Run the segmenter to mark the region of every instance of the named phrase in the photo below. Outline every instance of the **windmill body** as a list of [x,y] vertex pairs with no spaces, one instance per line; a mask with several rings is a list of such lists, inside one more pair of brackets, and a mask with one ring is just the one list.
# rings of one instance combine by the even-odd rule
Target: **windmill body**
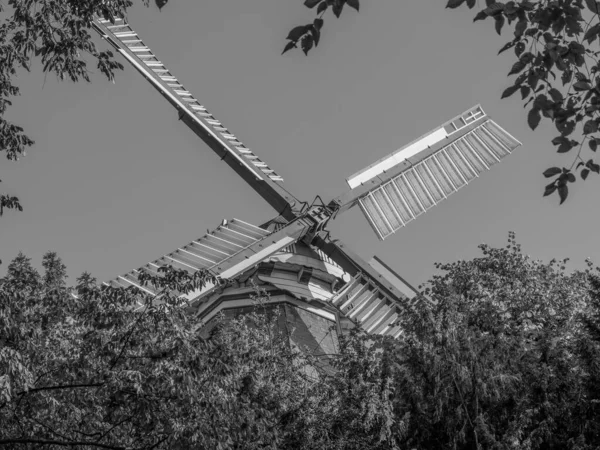
[[248,311],[257,284],[269,294],[269,304],[279,307],[281,326],[299,347],[329,353],[335,351],[338,334],[348,327],[360,326],[367,332],[397,337],[401,332],[398,319],[417,296],[417,291],[377,258],[367,262],[342,243],[329,237],[326,224],[353,206],[360,207],[379,239],[385,239],[483,173],[512,152],[520,143],[488,117],[480,106],[474,107],[348,178],[349,190],[326,204],[301,202],[283,187],[283,178],[246,146],[199,102],[150,50],[123,17],[96,18],[93,24],[95,30],[132,64],[177,110],[180,118],[214,151],[275,209],[277,216],[258,227],[238,219],[225,220],[219,227],[166,255],[105,283],[117,287],[137,287],[151,294],[157,293],[151,285],[142,285],[137,279],[142,270],[159,276],[158,268],[167,264],[191,272],[204,269],[229,283],[206,286],[185,296],[196,314],[206,322],[218,313],[237,314]]

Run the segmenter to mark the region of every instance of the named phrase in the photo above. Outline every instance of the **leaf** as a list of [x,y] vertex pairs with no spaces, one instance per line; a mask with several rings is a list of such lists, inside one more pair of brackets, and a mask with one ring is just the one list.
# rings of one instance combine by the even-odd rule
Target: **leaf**
[[517,57],[521,57],[520,56],[524,51],[526,47],[524,42],[518,42],[515,47],[515,53]]
[[515,37],[521,37],[527,28],[527,21],[525,20],[519,20],[519,21],[515,27],[515,31],[514,33]]
[[323,19],[320,18],[316,18],[313,24],[316,29],[319,30],[322,28],[324,22]]
[[599,2],[592,0],[585,0],[586,6],[587,4],[588,9],[594,13],[600,13],[600,6]]
[[353,8],[357,11],[359,11],[359,0],[346,0],[346,2],[349,6]]
[[554,49],[558,46],[557,42],[558,42],[553,34],[549,32],[546,32],[542,34],[546,45],[545,46],[546,49]]
[[582,169],[581,174],[580,174],[582,179],[585,180],[586,180],[590,172],[590,170],[588,169]]
[[155,0],[155,3],[159,10],[160,11],[168,2],[168,0]]
[[521,89],[521,96],[523,100],[528,96],[531,90],[529,86],[521,86],[520,91]]
[[314,40],[312,35],[306,35],[302,38],[301,42],[301,46],[303,51],[307,56],[309,50],[313,47]]
[[316,6],[316,5],[320,3],[320,0],[305,0],[304,5],[308,8],[312,8]]
[[298,26],[292,29],[289,33],[286,39],[293,41],[296,41],[302,37],[307,31],[308,30],[306,25],[302,25],[304,26]]
[[497,16],[501,14],[504,9],[505,5],[502,3],[492,3],[483,11],[489,16]]
[[539,109],[534,107],[529,111],[527,120],[529,125],[532,130],[535,130],[539,124],[541,117],[540,111]]
[[467,0],[467,5],[471,10],[476,4],[476,0]]
[[324,12],[328,7],[327,1],[323,0],[319,5],[317,9],[317,14],[320,14]]
[[592,87],[590,83],[583,81],[579,81],[575,83],[574,82],[573,88],[577,91],[586,91],[592,89]]
[[567,175],[567,181],[572,183],[576,181],[576,179],[574,175],[575,174],[569,173]]
[[563,204],[566,199],[567,199],[568,193],[568,188],[566,184],[564,185],[560,185],[558,188],[558,192],[560,199],[560,204]]
[[598,142],[597,139],[593,138],[591,139],[590,139],[588,144],[590,149],[595,152],[597,149]]
[[540,78],[536,71],[534,70],[530,70],[527,77],[527,81],[530,87],[535,90],[538,86],[538,81],[539,83]]
[[573,147],[572,143],[571,142],[567,142],[569,143],[561,144],[557,150],[557,153],[565,153],[570,151]]
[[282,53],[283,54],[290,50],[291,49],[296,47],[296,43],[293,41],[291,41],[287,43]]
[[600,23],[599,23],[587,29],[589,30],[584,34],[584,40],[586,40],[590,43],[592,43],[597,38],[599,33],[600,33]]
[[558,153],[565,153],[572,149],[574,146],[578,144],[576,141],[572,141],[567,138],[564,136],[557,136],[552,140],[552,144],[555,145],[559,145],[559,148],[557,150]]
[[498,35],[501,35],[501,30],[505,22],[505,20],[503,16],[499,15],[497,16],[495,16],[495,29]]
[[525,69],[526,65],[522,60],[518,60],[520,61],[515,62],[512,67],[509,73],[508,72],[508,76],[519,73],[523,70]]
[[598,125],[595,120],[589,119],[584,125],[583,130],[583,134],[589,134],[594,133],[598,131]]
[[570,70],[565,70],[561,76],[561,81],[562,79],[563,86],[567,84],[571,81],[572,75],[572,71]]
[[507,43],[498,51],[498,54],[500,54],[508,49],[513,47],[515,44],[515,42],[513,41],[511,41]]
[[320,30],[313,26],[311,30],[311,33],[314,40],[314,45],[315,47],[319,45],[318,44],[320,40]]
[[344,3],[343,0],[334,0],[333,8],[333,12],[336,17],[339,18],[342,12]]
[[520,60],[524,62],[525,64],[529,63],[535,59],[535,56],[530,52],[525,52],[520,58]]
[[555,183],[551,183],[545,187],[545,190],[543,196],[547,196],[552,194],[556,189],[556,187]]
[[573,41],[572,40],[569,44],[569,49],[571,53],[576,54],[582,55],[585,54],[585,47],[581,44],[577,42]]
[[561,103],[563,102],[563,97],[562,93],[555,88],[551,88],[548,93],[554,102]]
[[534,9],[535,5],[536,4],[527,0],[523,0],[520,5],[520,7],[524,10],[530,11]]
[[476,14],[473,20],[473,22],[486,19],[488,16],[484,11],[480,11],[480,12]]
[[517,91],[521,87],[518,85],[513,85],[515,86],[511,86],[505,89],[501,96],[501,100],[502,99],[509,97]]
[[458,7],[464,3],[466,1],[464,0],[449,0],[446,6],[446,8],[454,9]]
[[569,135],[574,131],[575,127],[575,122],[571,120],[567,120],[565,121],[556,121],[556,127],[560,133],[564,136],[568,136]]
[[548,169],[543,172],[544,177],[549,178],[557,175],[561,173],[563,171],[559,168],[557,167],[553,167]]
[[538,94],[534,101],[534,106],[542,110],[549,109],[552,105],[548,99],[545,94]]

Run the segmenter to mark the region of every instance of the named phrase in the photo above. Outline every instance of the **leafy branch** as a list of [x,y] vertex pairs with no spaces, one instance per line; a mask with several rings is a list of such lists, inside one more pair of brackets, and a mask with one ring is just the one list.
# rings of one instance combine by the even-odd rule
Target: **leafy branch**
[[[560,134],[551,141],[559,153],[568,153],[577,147],[577,151],[571,163],[561,168],[551,167],[542,173],[547,178],[555,178],[545,187],[544,196],[557,192],[561,204],[568,198],[568,184],[576,182],[576,170],[582,180],[586,180],[591,171],[600,175],[600,166],[595,161],[593,155],[582,157],[583,143],[587,141],[589,151],[596,152],[600,138],[599,130],[600,120],[600,50],[593,48],[600,36],[599,2],[592,0],[571,0],[557,1],[545,0],[531,1],[527,0],[502,2],[486,0],[486,6],[474,16],[474,21],[492,19],[496,32],[500,34],[505,24],[513,26],[513,38],[500,49],[499,54],[513,48],[516,59],[507,75],[515,77],[514,83],[503,91],[502,98],[507,98],[519,91],[525,107],[529,107],[527,121],[530,128],[535,130],[543,118],[548,119]],[[474,0],[449,0],[446,7],[453,9],[465,4],[472,9],[477,5]]]
[[294,27],[289,33],[286,39],[289,41],[284,48],[282,55],[293,48],[297,48],[299,43],[302,50],[306,56],[313,47],[317,47],[320,41],[322,27],[324,23],[323,17],[330,7],[335,16],[339,18],[346,4],[359,12],[359,0],[305,0],[304,4],[307,8],[312,9],[316,7],[316,17],[313,22],[308,24]]
[[101,383],[85,383],[69,384],[49,386],[46,387],[32,388],[25,391],[18,392],[17,395],[20,396],[32,393],[46,391],[56,390],[75,389],[82,388],[99,387],[104,385],[105,383],[99,382]]
[[[54,73],[59,80],[82,81],[90,82],[90,71],[87,58],[91,58],[96,64],[96,68],[110,80],[114,81],[115,71],[123,69],[123,65],[115,60],[112,51],[99,51],[92,40],[90,31],[95,15],[99,15],[114,21],[114,16],[123,16],[133,4],[132,0],[49,0],[42,2],[35,0],[8,0],[8,6],[0,22],[0,100],[0,152],[4,152],[8,161],[15,161],[26,155],[26,149],[34,144],[34,140],[27,135],[22,127],[9,121],[6,117],[8,107],[12,105],[12,98],[20,95],[20,89],[14,82],[21,70],[29,71],[35,59],[41,61],[43,74]],[[0,197],[0,216],[4,209],[22,209],[17,197],[5,194]],[[148,0],[142,0],[144,4],[148,5]]]

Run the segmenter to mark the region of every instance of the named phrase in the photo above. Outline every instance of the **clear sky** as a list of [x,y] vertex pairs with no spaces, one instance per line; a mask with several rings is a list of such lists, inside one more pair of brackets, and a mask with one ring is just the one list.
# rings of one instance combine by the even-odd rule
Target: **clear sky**
[[[515,231],[526,253],[536,258],[570,257],[579,268],[587,256],[600,261],[596,235],[598,180],[594,175],[572,187],[569,201],[559,208],[557,198],[542,198],[545,167],[564,163],[549,142],[556,134],[548,123],[532,133],[526,126],[526,113],[517,97],[500,101],[500,94],[509,82],[506,75],[512,62],[511,54],[496,56],[497,51],[510,37],[506,32],[498,38],[489,22],[472,23],[472,10],[445,11],[443,0],[362,0],[360,14],[349,8],[338,21],[327,15],[320,46],[306,57],[298,50],[280,57],[288,30],[313,18],[301,0],[173,0],[161,11],[140,6],[131,10],[129,21],[149,46],[194,95],[250,148],[285,178],[285,187],[302,200],[312,201],[317,194],[327,201],[346,190],[345,178],[477,103],[524,144],[512,156],[384,242],[379,242],[358,209],[344,214],[331,225],[332,235],[343,240],[368,260],[375,253],[415,286],[433,274],[433,263],[475,257],[478,244],[505,245],[508,231]],[[0,162],[0,191],[18,194],[25,208],[22,213],[10,211],[0,218],[0,257],[5,265],[21,250],[38,264],[47,250],[57,251],[66,263],[71,281],[86,269],[102,281],[155,259],[215,228],[223,218],[237,218],[259,225],[276,213],[178,119],[175,110],[122,58],[125,68],[113,84],[95,73],[92,84],[61,83],[38,72],[18,77],[23,94],[9,111],[9,119],[25,127],[37,143],[19,163]],[[96,38],[101,49],[108,46]]]

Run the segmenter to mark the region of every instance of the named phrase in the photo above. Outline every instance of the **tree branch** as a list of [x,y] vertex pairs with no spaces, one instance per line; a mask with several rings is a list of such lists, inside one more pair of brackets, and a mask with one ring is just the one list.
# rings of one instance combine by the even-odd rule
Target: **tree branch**
[[0,439],[0,445],[11,444],[23,445],[30,444],[51,445],[66,446],[70,447],[83,446],[89,446],[107,449],[116,450],[126,450],[126,447],[114,446],[98,443],[86,441],[59,441],[55,440],[33,439],[23,438],[25,439]]
[[53,390],[66,389],[75,388],[98,387],[102,386],[106,383],[103,382],[101,383],[75,384],[50,386],[46,387],[35,388],[17,393],[17,395],[23,395],[34,392],[38,391]]

